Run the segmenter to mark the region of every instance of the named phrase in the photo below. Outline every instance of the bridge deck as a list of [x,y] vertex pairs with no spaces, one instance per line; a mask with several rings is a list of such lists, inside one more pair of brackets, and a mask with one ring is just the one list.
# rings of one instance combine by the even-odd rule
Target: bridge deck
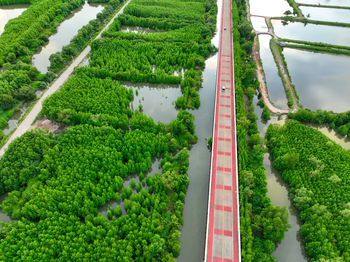
[[223,0],[222,5],[222,14],[220,36],[216,99],[213,139],[211,171],[208,208],[209,213],[208,215],[205,260],[208,262],[221,261],[225,262],[234,261],[240,261],[239,213],[237,164],[235,107],[233,46],[232,31],[232,11],[231,0]]

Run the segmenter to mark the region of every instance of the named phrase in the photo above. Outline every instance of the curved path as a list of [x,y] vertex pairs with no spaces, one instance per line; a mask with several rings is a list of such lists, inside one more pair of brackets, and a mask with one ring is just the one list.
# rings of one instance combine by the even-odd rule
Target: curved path
[[232,17],[231,0],[223,0],[219,53],[216,92],[214,123],[213,134],[213,145],[209,189],[209,194],[207,224],[205,257],[205,261],[210,262],[224,261],[227,262],[241,262],[240,239],[239,205],[238,186],[238,171],[237,164],[236,131],[234,76],[233,42],[232,35]]
[[[52,84],[43,94],[25,118],[20,124],[15,131],[10,137],[4,146],[0,149],[0,158],[4,154],[10,143],[15,139],[21,136],[31,128],[33,123],[38,115],[42,109],[42,104],[45,99],[57,91],[67,80],[71,74],[74,70],[74,68],[78,66],[91,51],[91,47],[89,44],[80,54],[79,56],[75,58],[71,64]],[[112,24],[116,17],[123,12],[125,7],[129,4],[130,0],[127,0],[121,8],[113,17],[103,28],[100,32],[95,39],[100,38],[103,32]]]

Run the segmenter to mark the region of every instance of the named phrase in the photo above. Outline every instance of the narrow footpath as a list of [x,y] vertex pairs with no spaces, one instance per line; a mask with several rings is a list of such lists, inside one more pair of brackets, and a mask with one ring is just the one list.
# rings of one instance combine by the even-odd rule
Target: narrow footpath
[[[1,158],[11,142],[22,135],[26,132],[31,128],[33,123],[42,109],[42,104],[45,99],[57,91],[67,80],[76,67],[78,66],[91,51],[91,47],[89,44],[80,54],[79,56],[75,58],[71,64],[53,83],[43,94],[25,118],[10,137],[3,147],[0,150],[0,156]],[[122,7],[113,17],[103,28],[100,32],[95,39],[100,38],[103,32],[112,24],[116,17],[123,12],[125,7],[129,4],[130,0],[127,0]]]
[[231,0],[223,0],[222,15],[220,34],[218,68],[213,136],[213,145],[210,177],[209,194],[206,238],[205,261],[210,262],[222,261],[223,262],[241,262],[241,257],[240,253],[239,208],[238,182],[236,130],[234,76],[233,42],[232,35],[232,4]]

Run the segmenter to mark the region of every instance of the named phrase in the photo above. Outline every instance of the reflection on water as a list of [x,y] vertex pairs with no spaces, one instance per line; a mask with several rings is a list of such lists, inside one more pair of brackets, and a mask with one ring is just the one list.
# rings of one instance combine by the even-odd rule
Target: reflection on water
[[149,28],[147,28],[136,26],[121,26],[120,31],[130,33],[128,32],[135,33],[140,33],[144,34],[147,33],[151,33],[155,32],[155,31]]
[[253,27],[256,31],[263,32],[268,32],[268,28],[265,21],[265,18],[261,17],[257,17],[251,16],[251,20]]
[[51,54],[61,51],[63,46],[68,45],[72,39],[78,32],[81,27],[88,24],[90,20],[94,19],[99,12],[102,11],[103,7],[102,5],[94,5],[86,3],[81,7],[75,13],[59,25],[57,29],[57,33],[51,36],[47,45],[40,50],[40,53],[34,55],[32,61],[33,65],[38,68],[41,73],[46,73],[48,68],[50,64],[49,58]]
[[275,16],[282,16],[284,12],[288,10],[292,12],[293,12],[292,8],[289,5],[286,0],[249,0],[250,10],[250,11],[252,15],[270,16],[270,17]]
[[289,23],[288,25],[284,26],[280,20],[272,20],[272,22],[276,35],[281,38],[286,38],[290,39],[307,41],[314,42],[319,42],[337,45],[350,46],[350,28],[342,27],[331,26],[310,24],[296,23]]
[[28,6],[29,5],[11,5],[9,6],[0,6],[0,36],[4,31],[5,25],[7,24],[9,20],[17,17],[22,14],[22,12],[26,10]]
[[288,68],[291,75],[292,81],[296,85],[296,90],[300,98],[299,100],[302,105],[313,110],[321,109],[324,110],[331,110],[335,112],[342,112],[350,110],[350,76],[349,72],[350,64],[350,57],[346,56],[307,52],[305,51],[286,48],[283,52],[288,65]]
[[[121,84],[129,89],[133,87],[134,92],[133,110],[139,109],[139,105],[141,104],[143,108],[143,112],[148,116],[152,117],[156,123],[159,121],[164,123],[168,123],[177,117],[178,111],[175,107],[175,102],[178,97],[182,95],[181,92],[181,88],[177,85],[156,84],[130,83]],[[137,90],[138,94],[135,94]]]
[[[277,205],[281,207],[287,207],[289,218],[289,223],[291,227],[285,234],[284,239],[277,246],[273,254],[277,261],[290,262],[302,262],[307,261],[299,236],[300,224],[297,216],[298,216],[296,209],[292,205],[288,197],[288,188],[278,171],[272,167],[272,160],[269,153],[265,153],[263,163],[266,169],[267,185],[268,190],[267,195],[270,198],[273,205]],[[280,120],[275,116],[271,116],[271,120],[267,122],[263,121],[261,118],[262,109],[257,104],[258,100],[256,95],[253,100],[254,108],[258,119],[257,120],[258,128],[261,136],[265,136],[267,127],[272,123],[284,124],[285,120],[284,119]]]
[[278,70],[269,46],[271,36],[267,35],[259,35],[260,52],[260,56],[262,61],[263,68],[265,73],[269,97],[271,102],[277,107],[283,109],[288,109],[287,100],[284,87],[281,79],[278,74]]
[[350,1],[348,0],[294,0],[298,3],[311,4],[323,5],[340,6],[350,6]]
[[305,17],[308,17],[309,19],[316,20],[324,21],[339,22],[350,23],[350,10],[344,9],[325,8],[311,7],[300,6],[300,8]]
[[[218,56],[216,54],[208,58],[205,62],[205,68],[203,72],[203,80],[202,87],[199,91],[200,100],[201,104],[199,110],[189,110],[194,115],[195,131],[198,137],[198,142],[194,145],[190,151],[190,163],[188,172],[190,181],[185,201],[183,213],[184,223],[181,233],[180,239],[181,245],[181,251],[177,261],[180,262],[203,262],[204,256],[207,220],[208,202],[208,196],[209,186],[211,153],[207,147],[207,139],[212,136],[216,82]],[[218,9],[217,16],[217,23],[216,32],[220,32],[222,7],[222,0],[217,0]],[[217,48],[219,44],[219,34],[216,33],[210,42]]]

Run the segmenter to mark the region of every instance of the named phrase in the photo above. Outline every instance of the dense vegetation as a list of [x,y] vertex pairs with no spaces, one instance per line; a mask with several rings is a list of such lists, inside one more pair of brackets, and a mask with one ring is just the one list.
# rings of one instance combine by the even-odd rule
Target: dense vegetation
[[350,177],[350,153],[330,140],[317,130],[305,126],[294,120],[288,120],[284,126],[274,125],[269,126],[267,133],[268,145],[274,160],[273,164],[281,173],[283,178],[289,185],[293,203],[300,211],[300,217],[302,222],[301,235],[308,255],[312,261],[320,261],[325,258],[329,261],[350,261],[350,229],[349,225],[350,211],[350,195],[349,191]]
[[106,1],[100,0],[93,1],[89,1],[89,3],[103,3],[108,2],[104,9],[98,14],[96,19],[91,20],[88,24],[79,29],[78,34],[74,36],[69,45],[63,47],[61,52],[58,52],[51,55],[49,59],[50,61],[49,71],[56,73],[63,69],[75,56],[81,52],[88,42],[102,27],[113,14],[123,1],[117,0]]
[[[176,118],[168,124],[154,123],[153,119],[138,111],[131,111],[130,103],[133,99],[133,92],[120,85],[115,76],[107,73],[117,56],[112,55],[97,67],[80,67],[58,92],[44,102],[42,114],[53,120],[65,123],[71,127],[54,137],[39,131],[30,132],[16,140],[0,161],[0,167],[5,167],[4,179],[0,181],[0,189],[10,194],[2,204],[3,210],[19,221],[4,224],[0,230],[0,260],[53,260],[74,261],[78,260],[131,261],[174,261],[180,250],[180,229],[183,223],[182,213],[188,182],[187,172],[189,161],[188,149],[198,140],[194,130],[194,117],[189,112],[180,110]],[[160,43],[163,36],[157,40],[143,40],[153,52],[160,50],[161,54],[157,59],[168,59],[166,52],[177,51],[175,64],[168,64],[174,68],[179,68],[190,60],[187,56],[201,60],[199,54],[209,55],[212,49],[208,43],[213,32],[212,24],[206,24],[206,16],[214,18],[213,23],[215,28],[215,2],[186,2],[161,0],[154,7],[140,8],[153,15],[159,6],[169,7],[171,14],[170,20],[175,22],[185,18],[192,23],[191,30],[169,33],[173,38],[186,35],[179,43]],[[123,61],[134,66],[136,58],[131,43],[136,44],[138,40],[128,39],[128,33],[125,37],[111,35],[95,42],[93,54],[106,44],[125,43],[126,50],[124,56],[129,58]],[[201,84],[201,67],[195,64],[186,70],[181,86],[189,92],[197,92]],[[155,158],[161,159],[161,173],[147,174]],[[100,214],[99,208],[112,202],[118,207],[110,208],[106,216]],[[131,187],[125,186],[130,178],[139,176],[139,184],[131,180]],[[163,71],[169,73],[169,67],[156,62]],[[162,19],[167,22],[168,8],[164,8]],[[9,165],[17,157],[21,159],[17,165]],[[179,8],[184,5],[194,5],[192,9]],[[134,4],[130,10],[137,10],[139,4]],[[93,56],[92,63],[101,63]],[[186,101],[192,103],[194,96],[190,97]],[[15,179],[21,174],[20,182]]]
[[[254,36],[251,32],[252,28],[247,18],[245,1],[236,0],[233,4],[233,30],[235,67],[235,83],[238,150],[239,183],[240,197],[240,209],[242,261],[277,261],[271,254],[275,248],[275,244],[283,239],[284,233],[288,228],[288,213],[286,209],[276,206],[272,206],[269,199],[266,195],[267,190],[265,169],[262,163],[263,157],[263,153],[265,152],[263,139],[259,136],[252,98],[259,85],[256,76],[256,66],[251,54]],[[244,95],[247,99],[247,112],[245,109]]]
[[27,10],[22,13],[18,18],[9,21],[6,25],[5,31],[0,35],[0,67],[4,66],[4,63],[15,63],[19,61],[30,63],[31,57],[35,51],[47,41],[49,36],[55,31],[57,26],[70,14],[72,10],[80,6],[85,1],[81,0],[75,0],[71,1],[65,0],[32,0],[30,5]]
[[[90,63],[92,72],[99,77],[110,77],[117,80],[137,82],[168,83],[180,84],[183,94],[176,102],[177,108],[198,108],[200,104],[198,92],[201,85],[201,74],[204,67],[204,60],[215,50],[210,41],[215,29],[216,4],[211,0],[203,2],[199,1],[172,1],[166,0],[159,2],[151,2],[144,0],[135,0],[126,7],[123,14],[112,25],[107,32],[103,33],[104,38],[93,43]],[[157,32],[151,33],[128,33],[119,31],[122,26],[132,26],[147,27]],[[184,74],[179,73],[184,70]]]
[[305,123],[320,124],[327,124],[330,128],[334,129],[343,136],[348,136],[350,139],[350,111],[343,113],[335,113],[331,111],[326,111],[318,110],[314,112],[309,109],[301,109],[296,112],[288,114],[288,117]]

